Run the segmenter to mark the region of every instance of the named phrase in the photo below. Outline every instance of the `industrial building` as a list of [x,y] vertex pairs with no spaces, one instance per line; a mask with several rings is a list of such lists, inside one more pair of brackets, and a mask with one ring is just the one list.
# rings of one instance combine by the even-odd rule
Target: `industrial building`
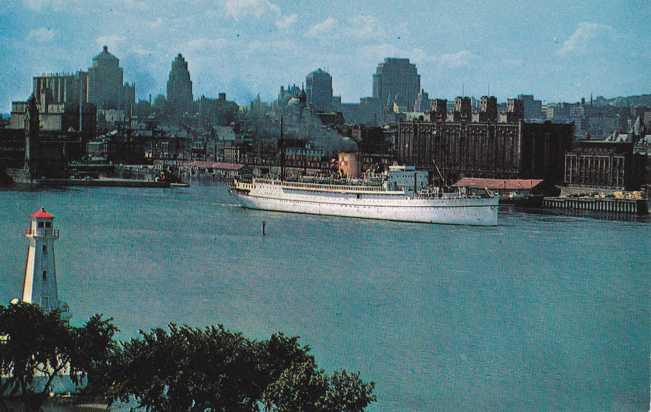
[[436,176],[441,176],[448,184],[462,177],[481,177],[503,179],[544,179],[547,184],[560,184],[563,180],[563,163],[565,152],[571,148],[574,133],[572,124],[529,123],[523,122],[523,110],[521,102],[516,99],[508,99],[506,113],[498,113],[496,98],[484,96],[481,100],[480,113],[472,114],[469,98],[457,97],[452,114],[447,112],[447,100],[439,99],[433,100],[430,120],[400,121],[396,149],[397,160],[402,164],[414,165],[419,169],[430,170]]
[[602,141],[594,141],[584,140],[576,143],[574,148],[566,153],[564,157],[564,182],[569,188],[588,190],[598,189],[615,190],[639,190],[643,182],[646,164],[646,154],[635,153],[634,143],[622,143]]

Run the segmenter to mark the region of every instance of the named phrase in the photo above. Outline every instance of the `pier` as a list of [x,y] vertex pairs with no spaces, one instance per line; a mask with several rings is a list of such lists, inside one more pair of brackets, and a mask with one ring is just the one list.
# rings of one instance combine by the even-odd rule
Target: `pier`
[[602,198],[576,197],[545,197],[542,204],[544,208],[583,211],[590,211],[623,214],[637,214],[639,215],[648,214],[648,200]]
[[83,179],[51,178],[47,178],[38,180],[38,184],[42,186],[82,186],[105,187],[126,187],[149,188],[166,188],[170,187],[170,182],[166,181],[159,181],[135,179],[106,178],[94,179]]

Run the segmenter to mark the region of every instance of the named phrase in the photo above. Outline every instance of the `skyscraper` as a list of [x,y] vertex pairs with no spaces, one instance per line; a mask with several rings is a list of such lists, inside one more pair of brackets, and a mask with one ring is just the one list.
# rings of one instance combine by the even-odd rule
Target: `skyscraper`
[[524,112],[524,118],[527,120],[543,120],[542,105],[542,101],[534,99],[534,95],[521,95],[523,94],[517,96],[518,99],[522,101],[523,108]]
[[119,59],[109,52],[107,46],[104,46],[102,52],[93,58],[92,65],[88,70],[88,102],[95,104],[98,109],[128,109],[130,105],[134,104],[135,96],[135,84],[123,84],[123,70],[119,65]]
[[167,84],[167,99],[168,103],[177,116],[186,113],[191,113],[193,101],[192,84],[187,62],[181,54],[178,54],[172,63]]
[[308,74],[306,78],[306,92],[308,105],[317,111],[327,111],[331,110],[333,98],[332,78],[330,74],[320,68]]
[[415,64],[411,64],[408,58],[385,58],[384,62],[378,64],[375,75],[373,73],[373,97],[379,99],[385,107],[391,107],[394,101],[405,110],[412,110],[413,107],[420,90],[420,75],[418,75]]
[[416,112],[426,112],[430,110],[431,104],[428,93],[423,90],[421,90],[419,94],[417,96],[414,104],[413,111]]

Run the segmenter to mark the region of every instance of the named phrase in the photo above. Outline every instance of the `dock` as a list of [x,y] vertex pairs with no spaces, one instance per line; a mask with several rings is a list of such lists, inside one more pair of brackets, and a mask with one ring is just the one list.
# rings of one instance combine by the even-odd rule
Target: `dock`
[[649,213],[648,199],[624,199],[604,198],[582,197],[544,197],[542,204],[543,208],[601,212],[623,214],[631,214],[644,215]]
[[120,187],[143,188],[166,188],[170,187],[170,182],[164,181],[155,181],[135,179],[106,178],[94,179],[80,179],[58,178],[48,178],[44,179],[39,179],[38,184],[42,186],[50,186],[54,187],[71,186],[104,187]]

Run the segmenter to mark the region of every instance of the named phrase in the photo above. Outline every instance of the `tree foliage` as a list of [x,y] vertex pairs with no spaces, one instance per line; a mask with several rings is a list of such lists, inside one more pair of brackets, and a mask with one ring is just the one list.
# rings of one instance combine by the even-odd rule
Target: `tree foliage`
[[110,319],[106,320],[99,315],[95,315],[82,327],[75,329],[62,320],[58,311],[45,313],[37,305],[19,303],[0,307],[0,370],[2,377],[0,388],[2,398],[20,398],[29,410],[39,410],[51,391],[56,378],[67,374],[74,384],[80,384],[88,377],[106,369],[106,363],[110,356],[114,333],[118,329],[112,324]]
[[141,332],[140,336],[122,344],[116,352],[112,366],[114,383],[108,397],[113,401],[128,401],[134,397],[141,407],[153,412],[166,411],[258,411],[262,408],[271,411],[361,411],[374,400],[373,384],[364,384],[355,373],[336,372],[330,377],[322,370],[317,368],[308,347],[300,345],[297,337],[288,337],[282,334],[274,334],[267,340],[257,341],[248,339],[239,333],[228,331],[221,325],[201,329],[170,324],[168,330],[158,328],[148,332]]
[[62,320],[58,311],[45,313],[36,305],[20,303],[8,307],[0,306],[0,398],[20,398],[29,410],[39,410],[51,391],[56,378],[66,375],[87,394],[103,396],[109,403],[137,401],[139,405],[149,411],[232,411],[243,412],[265,410],[270,411],[359,412],[375,401],[373,383],[364,383],[357,374],[339,370],[331,375],[318,368],[308,346],[301,345],[298,337],[288,337],[279,332],[264,340],[254,340],[226,329],[222,325],[200,328],[170,324],[168,328],[156,328],[124,342],[114,340],[117,329],[111,320],[95,314],[82,327],[72,327]]
[[112,400],[128,401],[132,395],[141,405],[151,411],[186,411],[194,408],[218,410],[254,410],[258,398],[263,389],[258,386],[260,381],[253,344],[240,334],[227,331],[221,326],[200,329],[170,324],[169,331],[158,328],[148,332],[141,332],[141,336],[124,343],[116,353],[113,368],[114,385],[109,395]]
[[283,412],[303,411],[316,412],[356,412],[363,411],[368,405],[376,400],[373,383],[364,383],[360,378],[358,373],[350,373],[344,370],[335,372],[330,376],[320,369],[311,360],[293,365],[282,373],[280,377],[267,388],[264,394],[264,402],[268,411]]

